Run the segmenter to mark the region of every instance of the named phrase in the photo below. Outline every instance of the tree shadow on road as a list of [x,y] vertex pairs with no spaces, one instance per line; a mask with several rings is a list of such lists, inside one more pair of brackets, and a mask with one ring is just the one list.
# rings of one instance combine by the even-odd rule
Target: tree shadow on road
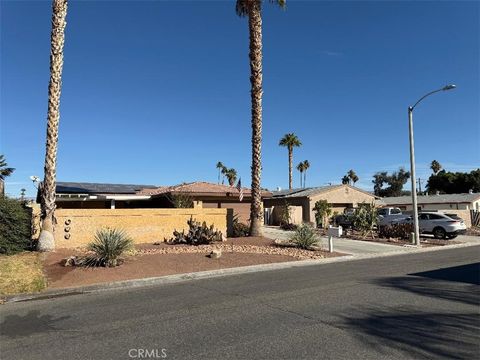
[[344,317],[344,326],[354,330],[355,335],[363,342],[368,344],[378,352],[391,355],[392,348],[405,353],[405,358],[415,359],[426,358],[470,359],[478,357],[480,349],[480,340],[479,331],[480,315],[474,312],[457,314],[447,313],[420,312],[413,309],[391,310],[379,308],[362,310],[356,313],[354,317]]
[[465,265],[438,269],[430,271],[408,274],[409,276],[387,278],[383,278],[375,281],[377,285],[410,292],[425,296],[459,302],[472,305],[480,306],[480,283],[479,279],[480,273],[480,263],[474,263]]
[[[387,303],[382,307],[357,309],[354,316],[349,315],[343,317],[346,326],[350,329],[354,328],[356,336],[377,350],[386,354],[393,348],[403,352],[407,358],[436,358],[443,357],[451,359],[468,359],[477,358],[480,352],[480,314],[478,310],[480,304],[479,263],[473,263],[464,265],[437,269],[428,271],[409,274],[406,276],[381,278],[373,281],[377,285],[397,291],[403,291],[430,298],[434,301],[438,299],[452,301],[445,308],[449,312],[423,311],[415,307],[389,308]],[[455,303],[462,303],[457,314]]]
[[13,315],[6,316],[0,324],[0,335],[12,338],[16,338],[30,336],[39,333],[44,333],[54,331],[61,331],[61,329],[57,328],[56,324],[61,321],[70,318],[70,316],[59,317],[55,318],[50,315],[41,315],[39,310],[29,311],[25,316]]

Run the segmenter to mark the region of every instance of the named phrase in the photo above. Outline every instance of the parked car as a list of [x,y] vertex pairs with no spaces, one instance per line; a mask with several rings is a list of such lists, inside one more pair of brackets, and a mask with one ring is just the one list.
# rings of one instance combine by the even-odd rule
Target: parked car
[[395,223],[408,218],[409,216],[410,215],[403,214],[401,209],[394,207],[385,207],[387,208],[382,208],[377,210],[378,217],[377,222],[379,226],[389,225],[390,224]]
[[[454,219],[446,214],[435,212],[423,212],[418,215],[419,223],[419,230],[421,234],[433,234],[436,239],[452,239],[466,232],[466,226],[463,220]],[[399,221],[399,223],[413,223],[413,219],[411,216],[403,220]]]

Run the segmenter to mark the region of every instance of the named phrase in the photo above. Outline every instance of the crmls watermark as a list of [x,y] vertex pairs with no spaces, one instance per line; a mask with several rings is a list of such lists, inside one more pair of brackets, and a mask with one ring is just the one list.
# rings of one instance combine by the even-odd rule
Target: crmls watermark
[[148,349],[141,348],[137,349],[131,349],[128,351],[128,355],[130,358],[141,359],[165,359],[167,356],[166,349]]

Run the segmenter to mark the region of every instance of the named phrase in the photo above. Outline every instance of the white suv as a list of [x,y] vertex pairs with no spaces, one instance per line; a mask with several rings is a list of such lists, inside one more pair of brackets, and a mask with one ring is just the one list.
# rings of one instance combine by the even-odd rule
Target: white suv
[[[466,226],[463,220],[454,219],[442,213],[432,212],[423,212],[419,214],[419,229],[420,233],[427,234],[433,234],[435,238],[440,239],[453,239],[458,235],[466,232]],[[412,223],[412,217],[410,217],[401,222],[405,222]]]

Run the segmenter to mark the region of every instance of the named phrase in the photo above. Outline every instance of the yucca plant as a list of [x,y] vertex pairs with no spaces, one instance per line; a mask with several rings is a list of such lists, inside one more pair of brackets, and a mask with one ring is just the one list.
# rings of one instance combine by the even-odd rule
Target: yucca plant
[[313,227],[307,224],[303,224],[298,226],[294,233],[290,238],[291,243],[295,244],[298,247],[304,249],[310,249],[318,243],[319,239]]
[[97,230],[94,239],[94,241],[88,244],[87,249],[95,254],[84,258],[81,262],[84,266],[91,267],[103,266],[104,267],[114,267],[119,265],[119,257],[125,252],[133,248],[133,241],[124,230],[109,228]]

